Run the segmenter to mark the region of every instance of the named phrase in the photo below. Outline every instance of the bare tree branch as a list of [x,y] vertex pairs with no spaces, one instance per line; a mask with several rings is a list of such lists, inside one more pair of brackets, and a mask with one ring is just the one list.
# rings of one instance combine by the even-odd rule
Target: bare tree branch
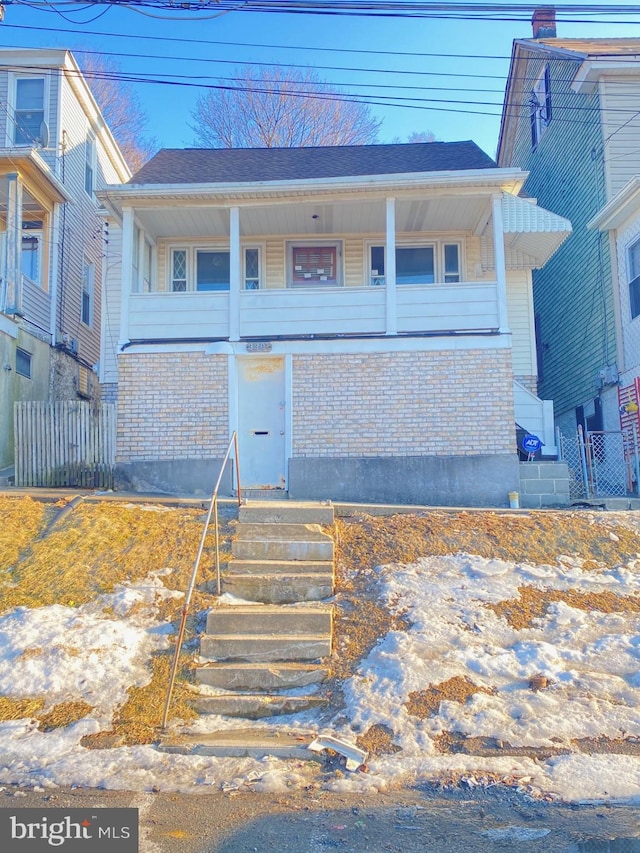
[[287,68],[259,69],[245,66],[235,72],[233,80],[200,96],[192,113],[193,122],[190,126],[194,132],[196,146],[213,148],[292,147],[369,144],[376,141],[381,122],[373,117],[367,105],[349,99],[337,90],[328,88],[312,70],[301,72]]
[[148,119],[132,86],[118,78],[119,68],[112,60],[92,54],[87,54],[81,69],[109,127],[130,169],[134,174],[160,147],[155,139],[145,137],[144,133]]

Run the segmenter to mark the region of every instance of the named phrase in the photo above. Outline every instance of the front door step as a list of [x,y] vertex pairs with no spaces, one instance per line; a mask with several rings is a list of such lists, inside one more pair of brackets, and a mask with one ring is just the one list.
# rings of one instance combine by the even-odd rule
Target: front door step
[[248,605],[216,605],[209,610],[206,623],[206,634],[215,634],[219,636],[225,634],[236,635],[240,624],[244,635],[259,635],[272,634],[276,635],[309,633],[315,635],[325,633],[330,637],[332,628],[333,607],[329,605],[292,605],[288,607],[263,604],[252,604]]
[[201,714],[212,714],[231,717],[241,717],[247,719],[257,719],[286,714],[292,714],[326,705],[328,700],[322,697],[314,696],[297,696],[262,694],[237,694],[223,695],[203,696],[190,700],[190,704]]
[[334,522],[334,508],[329,504],[308,503],[302,502],[273,501],[262,503],[258,503],[249,501],[242,505],[239,510],[238,520],[242,523],[253,524],[257,523],[314,524],[331,526]]
[[252,727],[254,728],[225,730],[206,734],[199,733],[195,734],[172,735],[162,738],[158,747],[159,751],[171,753],[225,757],[245,757],[260,758],[271,756],[284,759],[319,760],[320,756],[307,748],[317,735],[313,733],[296,730],[290,732],[273,729]]
[[293,575],[276,574],[250,575],[228,575],[223,578],[223,591],[239,598],[250,601],[286,604],[301,602],[321,601],[330,597],[333,593],[333,575],[322,574],[317,572],[305,573],[300,572]]
[[317,664],[309,664],[289,662],[257,663],[246,663],[240,662],[224,663],[210,662],[198,667],[196,671],[196,679],[201,684],[221,689],[232,690],[262,690],[266,691],[307,686],[311,684],[320,683],[327,677],[327,667]]
[[201,637],[200,648],[201,657],[206,660],[217,661],[230,661],[234,660],[260,662],[285,661],[314,661],[331,655],[331,636],[295,635],[226,635],[219,636],[208,634]]
[[333,539],[321,530],[320,525],[306,524],[248,524],[238,523],[235,538],[231,545],[232,556],[239,559],[276,560],[333,560]]

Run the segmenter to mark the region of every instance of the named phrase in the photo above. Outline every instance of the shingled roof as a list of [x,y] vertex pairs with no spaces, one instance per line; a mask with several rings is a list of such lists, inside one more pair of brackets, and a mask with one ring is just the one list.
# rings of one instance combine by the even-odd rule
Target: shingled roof
[[226,149],[162,149],[131,178],[129,185],[212,184],[297,180],[435,172],[461,171],[496,168],[496,163],[472,141],[380,145],[286,148]]

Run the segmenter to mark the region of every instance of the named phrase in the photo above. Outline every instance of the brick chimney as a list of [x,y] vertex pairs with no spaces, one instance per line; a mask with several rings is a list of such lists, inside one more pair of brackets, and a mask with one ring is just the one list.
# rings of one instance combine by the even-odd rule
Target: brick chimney
[[552,38],[557,38],[556,25],[556,12],[555,7],[548,6],[535,9],[532,17],[533,39]]

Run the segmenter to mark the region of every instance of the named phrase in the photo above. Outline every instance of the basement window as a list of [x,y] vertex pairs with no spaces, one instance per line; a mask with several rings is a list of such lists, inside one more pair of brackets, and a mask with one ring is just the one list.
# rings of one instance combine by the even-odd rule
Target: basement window
[[31,378],[31,361],[32,357],[30,353],[17,347],[16,354],[16,373],[27,378]]

